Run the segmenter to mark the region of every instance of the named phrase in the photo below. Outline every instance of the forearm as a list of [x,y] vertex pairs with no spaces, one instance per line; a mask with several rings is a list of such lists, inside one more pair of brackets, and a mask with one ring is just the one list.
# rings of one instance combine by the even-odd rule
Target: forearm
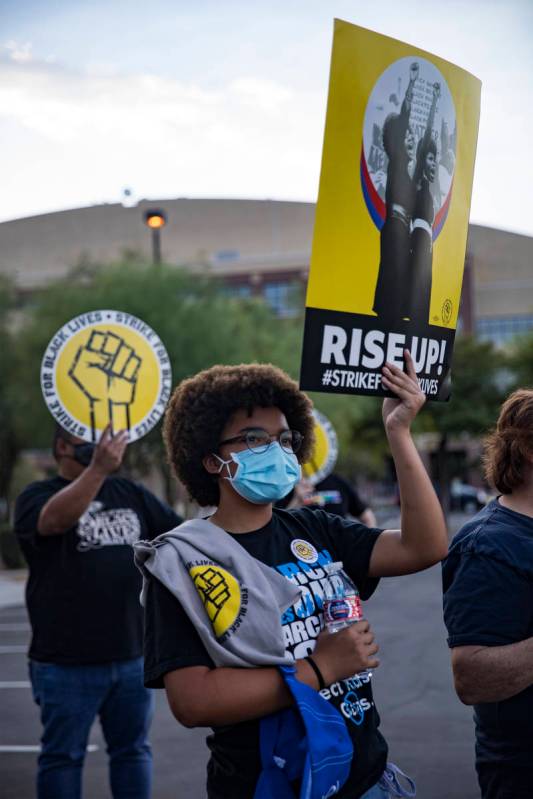
[[432,137],[433,127],[436,109],[437,97],[433,96],[432,102],[423,138],[423,143],[420,149],[424,152],[426,151]]
[[452,662],[456,691],[462,702],[468,705],[502,701],[513,697],[533,684],[533,637],[520,642],[503,646],[485,647],[460,647],[452,650]]
[[415,81],[414,79],[410,79],[401,108],[401,115],[406,118],[408,124],[410,114],[414,87]]
[[394,460],[399,487],[401,508],[401,545],[410,552],[412,557],[421,559],[419,568],[423,568],[428,564],[434,563],[446,556],[448,544],[446,526],[441,506],[408,429],[388,433],[390,449]]
[[[183,670],[171,672],[165,676],[165,686],[170,707],[177,720],[189,727],[207,726],[212,727],[234,724],[260,718],[288,707],[293,703],[292,696],[278,670],[274,667],[249,669],[243,668],[220,668],[206,669],[200,678],[187,681],[185,691]],[[313,688],[318,689],[317,679],[312,669],[304,659],[296,662],[298,679]]]
[[90,503],[96,496],[106,477],[104,473],[89,465],[79,477],[48,500],[41,511],[38,523],[38,531],[42,536],[63,534],[75,524],[87,509]]

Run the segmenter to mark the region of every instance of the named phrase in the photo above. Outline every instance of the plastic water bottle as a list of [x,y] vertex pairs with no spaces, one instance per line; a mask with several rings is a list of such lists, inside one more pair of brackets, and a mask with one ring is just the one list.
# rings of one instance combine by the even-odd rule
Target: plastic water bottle
[[[327,576],[325,595],[323,603],[325,625],[330,633],[336,633],[342,629],[364,619],[362,606],[358,589],[343,569],[343,563],[338,561],[324,565]],[[365,669],[361,674],[371,678],[373,672],[369,669]]]

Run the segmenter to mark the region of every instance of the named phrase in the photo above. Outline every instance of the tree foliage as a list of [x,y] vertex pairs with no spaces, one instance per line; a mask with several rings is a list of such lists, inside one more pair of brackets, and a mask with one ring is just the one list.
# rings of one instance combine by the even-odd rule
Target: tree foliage
[[420,427],[438,432],[442,435],[460,435],[465,433],[475,436],[481,434],[494,425],[506,389],[505,370],[506,361],[502,352],[497,350],[491,342],[478,340],[470,336],[459,336],[454,347],[452,370],[452,392],[450,400],[445,403],[429,402],[422,415]]
[[[301,344],[301,320],[296,318],[279,319],[262,301],[232,299],[224,294],[219,283],[204,274],[195,274],[174,266],[146,264],[131,258],[119,263],[102,266],[84,263],[72,271],[66,279],[49,285],[34,297],[17,334],[18,361],[16,379],[18,400],[16,426],[22,446],[43,448],[49,446],[53,427],[53,421],[41,397],[40,382],[40,363],[47,344],[59,328],[78,314],[105,308],[120,310],[135,315],[150,325],[165,344],[171,361],[174,384],[216,363],[236,363],[254,361],[273,362],[297,377]],[[136,446],[130,448],[130,462],[139,468],[154,462],[164,464],[159,426]]]
[[[16,298],[14,288],[10,281],[6,278],[0,278],[0,452],[0,501],[7,496],[20,445],[17,434],[16,425],[17,407],[17,393],[15,389],[15,381],[17,369],[17,353],[15,335],[12,331],[10,321],[11,313],[15,307]],[[3,506],[0,510],[0,516],[6,511]]]
[[508,381],[512,389],[533,387],[533,333],[529,333],[514,340],[510,347],[507,361],[509,370],[508,375]]
[[[446,500],[447,492],[446,485],[450,476],[447,472],[449,439],[464,434],[475,437],[481,435],[494,425],[507,383],[504,355],[489,342],[483,342],[467,336],[458,336],[454,349],[452,369],[452,396],[446,403],[428,401],[414,424],[414,433],[431,432],[437,434],[439,439],[436,468],[433,477],[440,486],[440,496]],[[363,398],[365,403],[360,405],[361,415],[352,426],[352,448],[360,448],[367,453],[374,453],[374,461],[383,463],[383,457],[387,451],[381,416],[381,403],[373,398]]]
[[[216,363],[273,362],[298,378],[303,328],[302,298],[297,298],[296,314],[288,318],[277,317],[261,300],[228,298],[219,282],[208,275],[169,265],[149,265],[130,255],[117,263],[99,266],[86,260],[73,269],[66,279],[51,284],[34,295],[13,323],[11,316],[15,301],[14,289],[6,281],[0,282],[0,368],[3,379],[0,385],[0,444],[3,456],[0,471],[0,496],[5,496],[19,449],[49,447],[54,423],[40,395],[40,365],[47,344],[59,328],[79,313],[108,308],[129,312],[151,325],[165,344],[171,359],[174,383]],[[517,344],[507,365],[491,344],[459,336],[454,349],[452,399],[447,403],[428,403],[416,423],[414,431],[439,433],[444,456],[450,436],[465,433],[477,437],[494,424],[503,395],[509,385],[511,371],[516,384],[533,384],[533,337]],[[381,417],[381,402],[378,398],[316,394],[311,395],[318,408],[329,417],[337,432],[340,446],[339,464],[346,473],[363,472],[371,477],[382,474],[386,444]],[[167,473],[159,426],[129,450],[130,465],[141,471],[143,465],[159,465],[166,476],[169,495],[171,482]],[[445,468],[439,478],[445,480]]]

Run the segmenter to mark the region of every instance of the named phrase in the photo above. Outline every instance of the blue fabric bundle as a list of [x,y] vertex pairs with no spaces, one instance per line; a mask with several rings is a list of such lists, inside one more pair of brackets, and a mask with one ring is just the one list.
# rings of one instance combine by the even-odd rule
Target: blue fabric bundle
[[323,799],[334,796],[346,781],[349,775],[354,752],[352,743],[343,718],[337,709],[329,704],[320,694],[296,679],[294,666],[279,666],[280,671],[295,700],[295,706],[263,718],[260,723],[260,745],[262,769],[253,799],[296,799],[291,783],[301,781],[300,799]]

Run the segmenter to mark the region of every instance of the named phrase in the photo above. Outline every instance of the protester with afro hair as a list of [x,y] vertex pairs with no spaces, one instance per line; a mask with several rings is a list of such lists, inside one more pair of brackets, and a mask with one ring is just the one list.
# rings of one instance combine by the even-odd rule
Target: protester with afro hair
[[[296,510],[273,509],[273,503],[289,492],[300,478],[300,464],[308,460],[313,444],[312,403],[288,375],[271,365],[214,366],[181,383],[174,391],[165,417],[164,434],[169,459],[180,480],[199,504],[217,506],[211,518],[214,536],[228,533],[251,556],[303,588],[302,599],[280,617],[286,650],[294,660],[297,680],[314,689],[339,712],[338,718],[351,735],[355,754],[347,781],[336,795],[348,799],[396,796],[383,786],[387,768],[387,745],[379,730],[379,716],[374,704],[370,676],[360,673],[378,666],[376,642],[368,621],[360,621],[333,635],[323,630],[322,598],[326,563],[341,560],[364,600],[374,592],[380,577],[413,573],[440,561],[446,551],[446,531],[440,506],[410,435],[410,425],[424,402],[409,353],[405,353],[407,373],[389,363],[383,370],[383,384],[399,398],[384,400],[383,418],[400,485],[402,501],[402,530],[380,530],[306,507]],[[260,719],[291,706],[293,699],[277,667],[243,668],[215,666],[187,612],[174,595],[156,579],[148,582],[146,602],[145,683],[151,687],[165,687],[170,707],[177,720],[189,727],[212,727],[207,789],[208,799],[253,799],[261,767],[259,740]],[[248,604],[247,616],[254,613]]]

